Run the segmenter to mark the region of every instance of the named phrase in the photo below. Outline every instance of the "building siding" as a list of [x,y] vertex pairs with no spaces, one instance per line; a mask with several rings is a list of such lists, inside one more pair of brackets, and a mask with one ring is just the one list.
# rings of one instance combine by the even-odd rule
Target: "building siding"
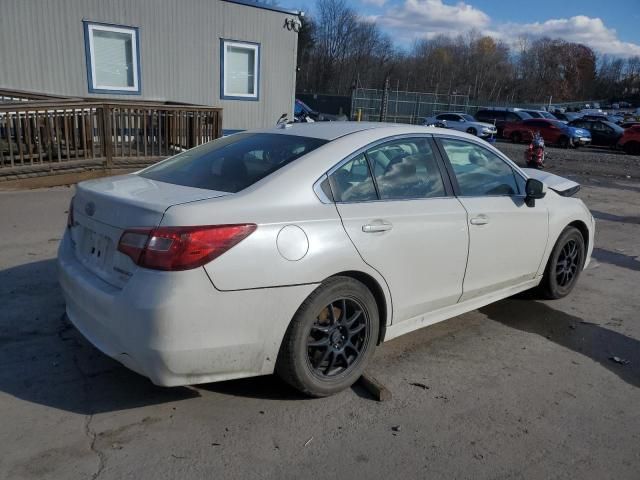
[[[282,113],[292,114],[295,85],[297,33],[284,28],[285,19],[293,16],[284,13],[215,0],[0,0],[0,87],[71,96],[183,102],[223,107],[223,128],[231,130],[257,128],[272,125]],[[142,86],[140,95],[89,94],[84,46],[83,20],[139,27],[139,40]],[[220,38],[260,43],[260,101],[220,100]]]

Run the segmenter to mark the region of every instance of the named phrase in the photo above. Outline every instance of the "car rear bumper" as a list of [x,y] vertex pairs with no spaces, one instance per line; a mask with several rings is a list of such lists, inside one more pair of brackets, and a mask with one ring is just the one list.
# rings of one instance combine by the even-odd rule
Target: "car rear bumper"
[[290,320],[301,303],[317,285],[308,285],[277,288],[222,292],[215,289],[203,268],[179,272],[162,272],[138,268],[122,290],[110,285],[85,268],[76,258],[69,235],[65,234],[58,252],[59,278],[66,304],[66,312],[71,322],[95,347],[132,370],[151,379],[156,385],[173,386],[210,382],[271,373],[274,368],[280,344]]

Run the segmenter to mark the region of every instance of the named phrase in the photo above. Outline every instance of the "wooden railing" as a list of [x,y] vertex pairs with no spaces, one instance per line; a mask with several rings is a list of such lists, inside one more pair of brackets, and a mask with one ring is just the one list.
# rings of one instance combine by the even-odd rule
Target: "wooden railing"
[[75,100],[77,99],[63,96],[38,93],[20,90],[8,89],[0,88],[0,104],[5,103],[10,103],[32,101],[55,100]]
[[77,161],[100,163],[106,168],[111,168],[120,161],[137,160],[141,163],[150,163],[219,137],[222,133],[222,109],[210,107],[153,103],[75,101],[71,100],[34,100],[0,105],[0,175],[9,169],[17,171],[39,165],[52,169],[59,165]]

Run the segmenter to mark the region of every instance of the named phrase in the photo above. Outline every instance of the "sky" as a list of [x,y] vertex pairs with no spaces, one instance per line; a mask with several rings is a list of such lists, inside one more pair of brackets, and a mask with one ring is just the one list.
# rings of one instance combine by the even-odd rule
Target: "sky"
[[[640,56],[640,0],[464,0],[347,0],[348,4],[364,18],[377,23],[395,42],[398,47],[409,47],[416,39],[428,38],[441,34],[455,36],[473,29],[493,36],[511,44],[524,34],[534,38],[546,36],[587,44],[598,53],[621,57]],[[313,0],[278,0],[279,6],[313,13]]]

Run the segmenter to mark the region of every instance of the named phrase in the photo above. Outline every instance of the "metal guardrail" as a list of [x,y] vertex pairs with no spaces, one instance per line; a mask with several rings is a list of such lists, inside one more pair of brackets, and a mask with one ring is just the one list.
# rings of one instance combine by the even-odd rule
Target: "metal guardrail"
[[22,167],[47,166],[51,169],[69,162],[88,161],[110,168],[119,160],[137,160],[150,163],[222,136],[222,108],[142,102],[105,102],[65,100],[31,100],[10,103],[0,103],[0,175],[5,171],[19,171]]

